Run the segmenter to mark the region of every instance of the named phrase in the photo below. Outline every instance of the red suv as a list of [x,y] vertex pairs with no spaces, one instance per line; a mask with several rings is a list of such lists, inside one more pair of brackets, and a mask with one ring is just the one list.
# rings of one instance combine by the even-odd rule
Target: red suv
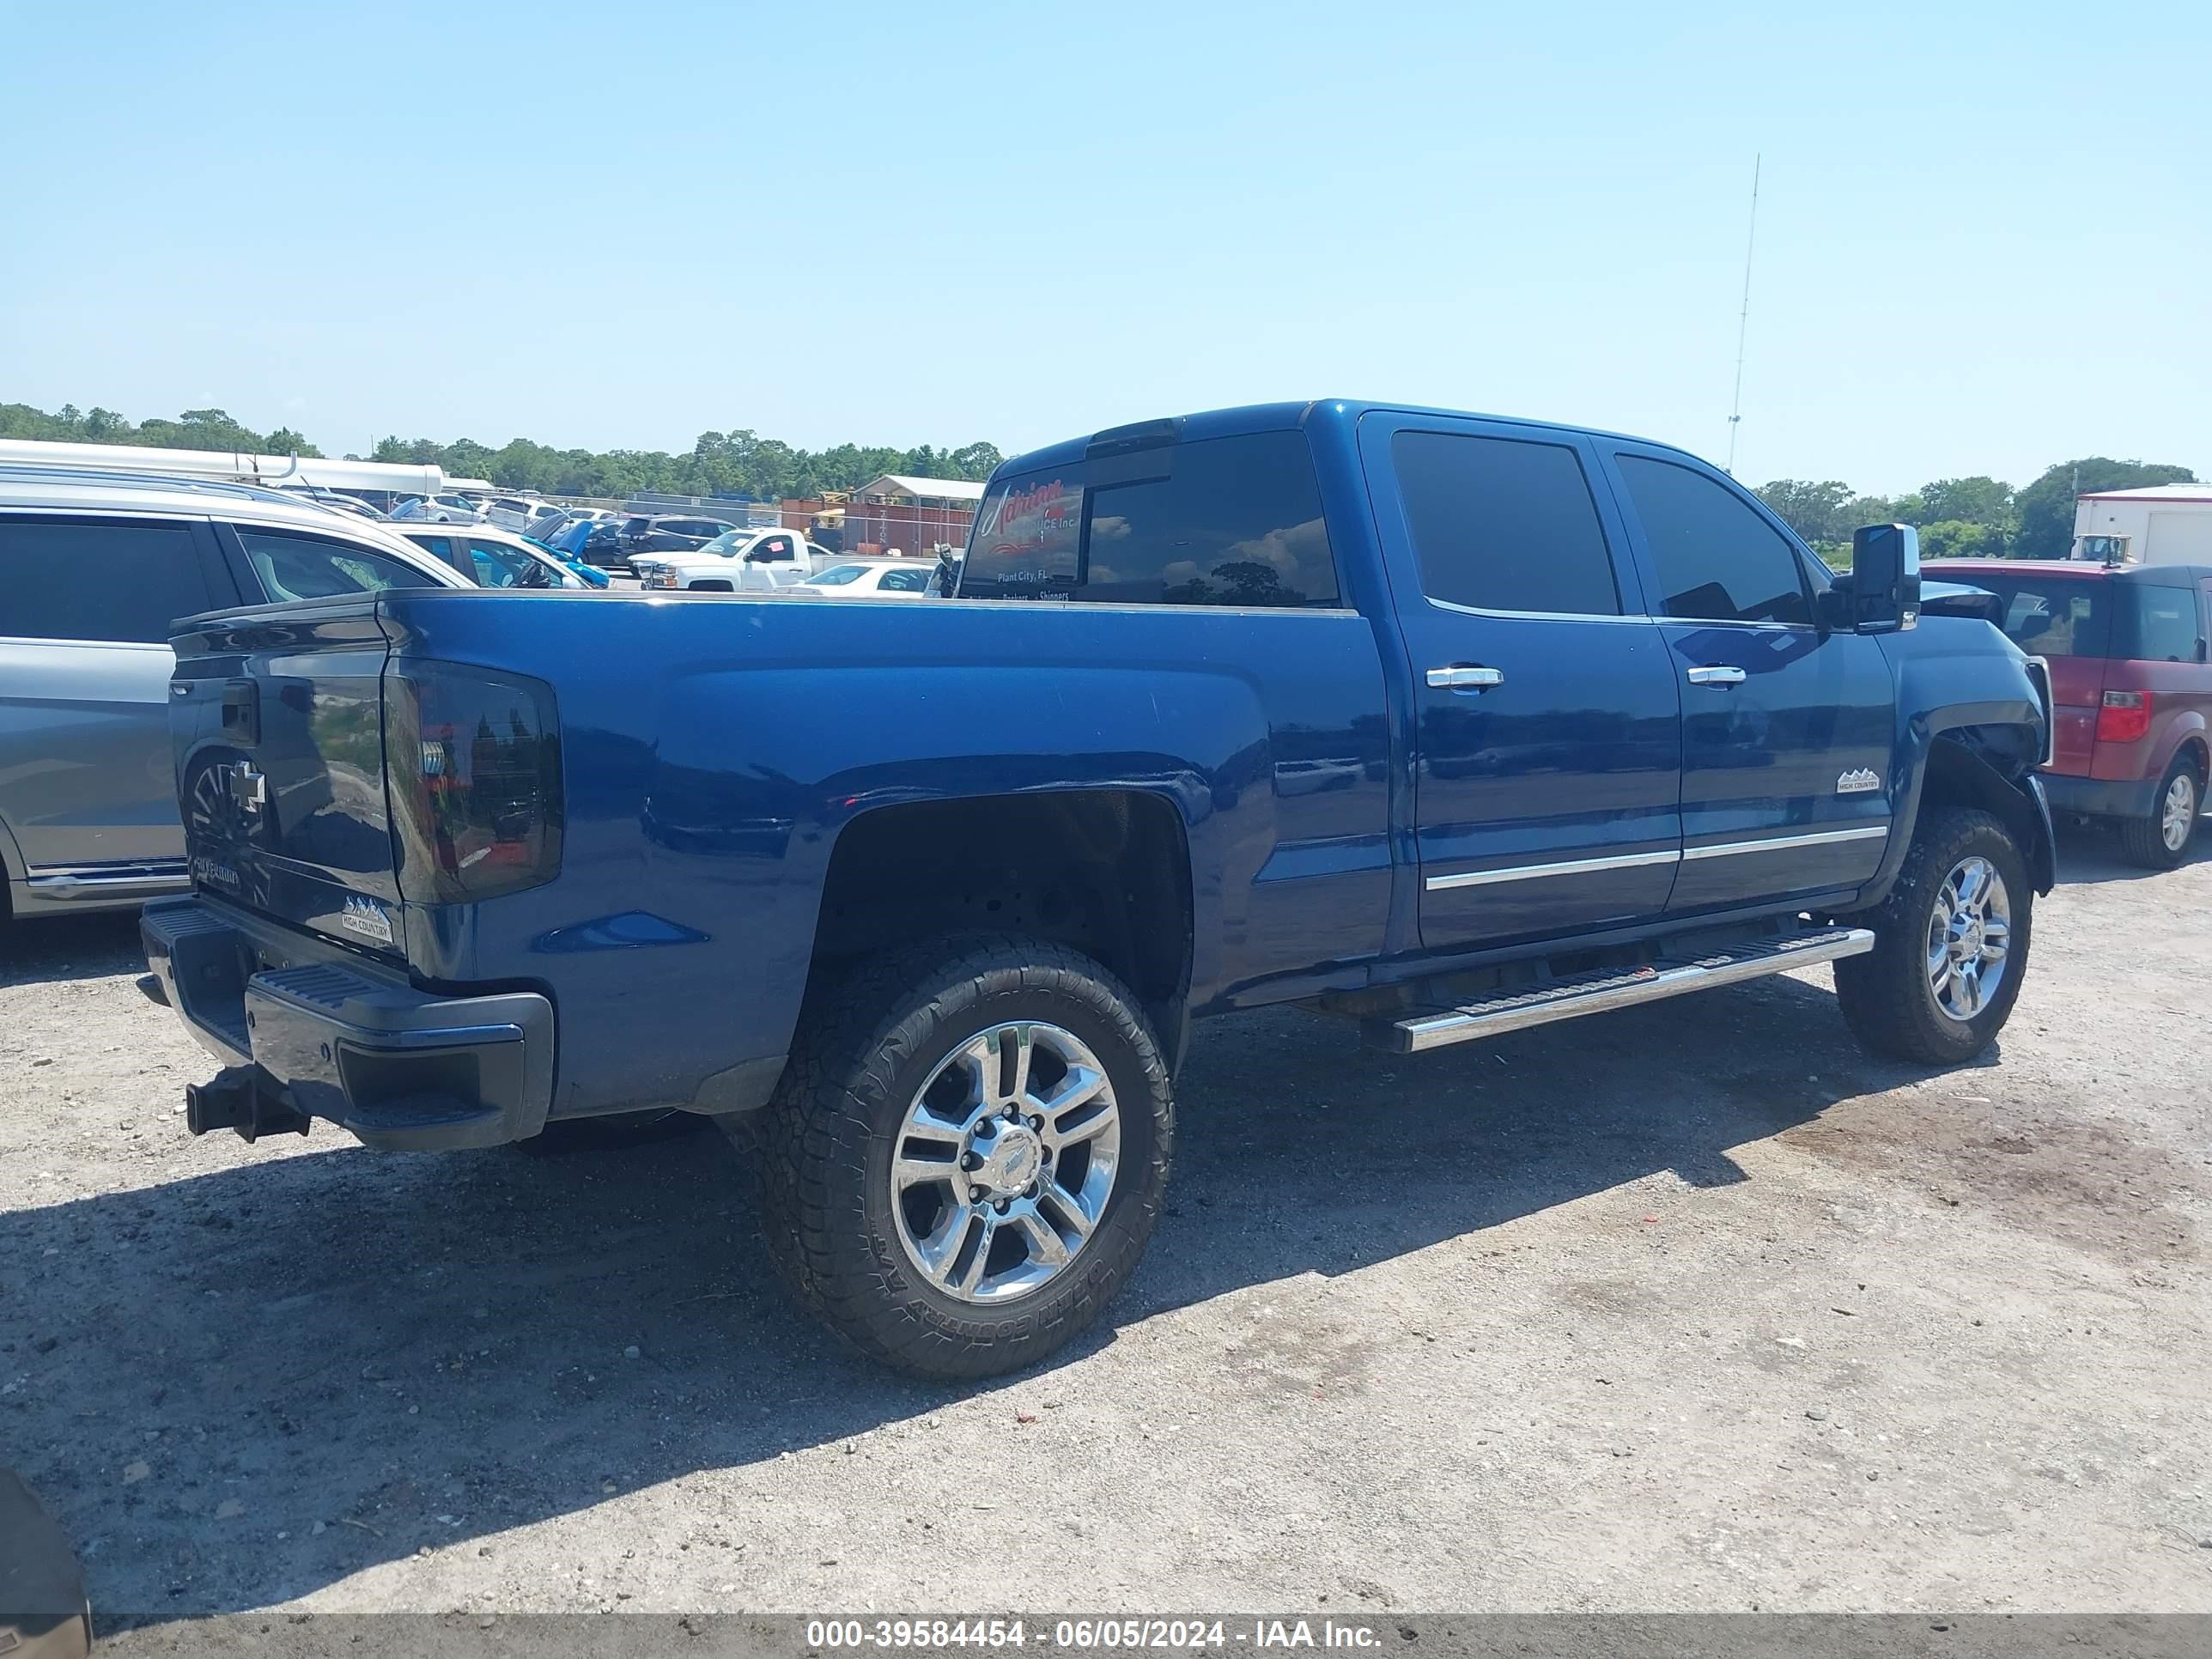
[[2026,653],[2048,659],[2055,704],[2055,757],[2041,775],[2053,811],[2117,823],[2128,857],[2144,867],[2174,868],[2186,857],[2212,769],[2212,666],[2208,661],[2207,599],[2212,599],[2212,567],[1973,560],[1929,562],[1923,575],[1987,590],[2003,601],[2002,630]]

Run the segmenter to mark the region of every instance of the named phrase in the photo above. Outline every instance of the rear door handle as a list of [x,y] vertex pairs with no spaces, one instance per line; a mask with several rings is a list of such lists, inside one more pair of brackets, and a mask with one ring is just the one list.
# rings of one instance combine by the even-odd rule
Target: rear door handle
[[1690,684],[1706,686],[1733,687],[1744,684],[1747,677],[1746,671],[1741,667],[1730,665],[1709,665],[1690,667],[1686,673]]
[[1502,684],[1504,678],[1502,671],[1495,668],[1467,665],[1432,667],[1426,672],[1426,682],[1431,688],[1441,689],[1485,690]]

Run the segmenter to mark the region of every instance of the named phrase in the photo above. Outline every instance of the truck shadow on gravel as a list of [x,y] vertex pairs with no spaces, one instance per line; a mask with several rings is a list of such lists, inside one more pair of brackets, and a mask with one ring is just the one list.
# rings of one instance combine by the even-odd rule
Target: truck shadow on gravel
[[144,972],[145,965],[137,914],[134,911],[20,923],[0,921],[0,986],[46,982],[60,983],[110,976],[121,972]]
[[[2122,850],[2118,831],[2100,824],[2060,821],[2057,825],[2057,876],[2061,885],[2100,885],[2115,883],[2158,882],[2173,872],[2144,867],[2130,861]],[[2197,831],[2182,868],[2212,859],[2212,826],[2200,819]]]
[[[0,1214],[0,1443],[72,1533],[110,1626],[269,1607],[422,1551],[497,1549],[496,1534],[700,1471],[751,1465],[918,1416],[978,1389],[931,1387],[856,1362],[788,1307],[768,1276],[738,1155],[712,1131],[610,1153],[533,1159],[511,1152],[392,1158],[331,1143],[205,1144],[226,1168],[155,1186]],[[1863,1058],[1823,990],[1784,979],[1408,1060],[1363,1052],[1347,1028],[1284,1010],[1206,1025],[1181,1083],[1181,1144],[1170,1203],[1145,1264],[1104,1324],[1050,1364],[1045,1394],[1080,1389],[1082,1361],[1150,1316],[1304,1273],[1339,1274],[1669,1170],[1693,1189],[1746,1180],[1730,1152],[1913,1075]],[[166,1115],[168,1100],[117,1103]]]

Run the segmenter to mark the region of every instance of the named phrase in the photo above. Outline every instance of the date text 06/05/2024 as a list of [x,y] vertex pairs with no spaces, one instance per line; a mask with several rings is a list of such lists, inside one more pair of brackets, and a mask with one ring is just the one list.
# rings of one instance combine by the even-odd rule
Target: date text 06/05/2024
[[[1302,1619],[1259,1619],[1247,1624],[1218,1619],[1126,1618],[1037,1620],[1034,1627],[1037,1643],[1060,1650],[1180,1650],[1225,1648],[1367,1650],[1381,1646],[1381,1636],[1372,1626]],[[818,1650],[874,1649],[929,1650],[950,1647],[1024,1648],[1031,1639],[1031,1621],[1020,1618],[810,1620],[805,1632],[807,1647]]]

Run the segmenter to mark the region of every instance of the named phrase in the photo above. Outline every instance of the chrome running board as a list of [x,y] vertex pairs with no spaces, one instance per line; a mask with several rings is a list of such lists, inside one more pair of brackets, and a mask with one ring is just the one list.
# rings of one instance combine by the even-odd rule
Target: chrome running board
[[1364,1035],[1369,1044],[1406,1054],[1763,977],[1866,952],[1875,945],[1874,933],[1862,928],[1821,928],[1772,940],[1735,946],[1685,960],[1662,959],[1632,969],[1611,969],[1556,981],[1538,988],[1504,992],[1448,1009],[1424,1009],[1393,1021],[1375,1018],[1364,1022]]

